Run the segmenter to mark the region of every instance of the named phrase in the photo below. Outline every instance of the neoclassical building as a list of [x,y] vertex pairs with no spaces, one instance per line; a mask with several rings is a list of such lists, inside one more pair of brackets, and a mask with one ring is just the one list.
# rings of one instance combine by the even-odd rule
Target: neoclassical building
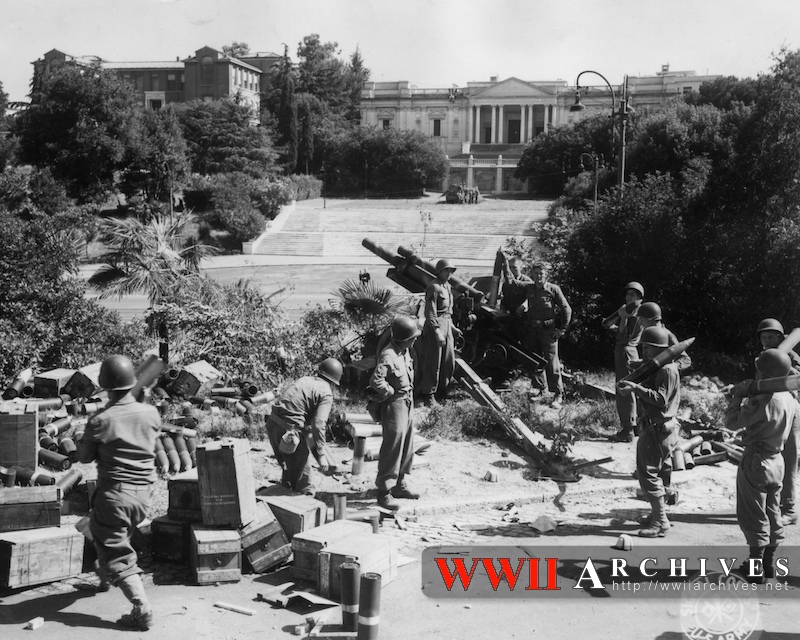
[[646,77],[627,77],[624,85],[597,85],[599,78],[592,78],[592,86],[581,85],[581,100],[586,109],[578,114],[569,110],[575,104],[576,88],[565,81],[527,81],[513,77],[501,80],[495,77],[486,82],[469,82],[465,88],[420,89],[406,81],[365,83],[361,99],[362,125],[420,131],[431,138],[449,157],[450,171],[447,183],[463,183],[469,187],[476,186],[484,193],[523,193],[529,191],[526,182],[513,177],[525,144],[551,127],[570,123],[597,111],[612,108],[612,89],[616,108],[624,93],[633,107],[659,104],[678,95],[698,90],[700,85],[719,76],[698,76],[692,71],[670,71],[666,64],[660,73]]

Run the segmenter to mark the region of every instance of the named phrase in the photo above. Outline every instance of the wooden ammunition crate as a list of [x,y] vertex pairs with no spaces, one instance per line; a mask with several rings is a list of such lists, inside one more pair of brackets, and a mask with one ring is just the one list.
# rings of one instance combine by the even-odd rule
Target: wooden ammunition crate
[[34,405],[24,403],[6,402],[0,402],[0,466],[9,468],[15,466],[21,467],[34,471],[37,466],[39,444],[38,429],[38,412]]
[[198,473],[196,468],[183,473],[177,474],[168,480],[168,490],[169,498],[167,515],[174,520],[186,522],[203,522]]
[[37,374],[34,378],[34,395],[39,398],[44,398],[57,397],[62,394],[66,393],[65,388],[66,385],[75,373],[74,369],[57,368],[53,370]]
[[0,533],[0,587],[15,588],[55,581],[77,576],[81,573],[84,547],[84,536],[74,526],[66,526]]
[[154,558],[161,561],[172,562],[184,564],[188,563],[190,555],[189,523],[172,519],[166,516],[154,518],[151,524],[152,542],[152,553]]
[[176,380],[169,385],[169,390],[172,394],[182,396],[186,398],[199,395],[204,397],[217,381],[222,380],[222,373],[204,360],[201,360],[188,365],[181,370]]
[[70,378],[64,387],[64,393],[68,394],[74,399],[91,397],[99,387],[99,373],[102,363],[99,362],[79,368]]
[[256,506],[255,485],[249,453],[250,449],[249,441],[242,439],[226,439],[199,445],[196,450],[202,518],[204,525],[226,525],[237,527],[247,525],[255,519]]
[[200,524],[190,524],[191,567],[197,584],[210,584],[220,582],[237,582],[241,580],[241,539],[238,530],[213,528]]
[[312,529],[321,525],[325,524],[327,516],[327,506],[322,502],[308,496],[299,494],[288,496],[263,496],[263,500],[268,504],[286,534],[287,538],[291,541],[295,534]]
[[53,484],[49,486],[19,487],[0,489],[0,532],[42,528],[59,527],[61,520],[61,511],[62,501],[61,489]]
[[341,565],[350,561],[359,562],[362,575],[369,572],[378,573],[382,576],[381,587],[395,580],[397,573],[397,551],[394,538],[379,534],[355,534],[334,543],[319,553],[319,594],[324,597],[339,600],[341,596]]
[[335,520],[315,528],[295,534],[291,542],[291,547],[293,554],[293,561],[291,574],[294,579],[306,580],[318,585],[319,575],[319,553],[334,543],[353,535],[371,533],[371,524],[349,520]]
[[257,515],[254,521],[240,530],[242,550],[245,558],[254,572],[259,573],[278,565],[291,555],[292,549],[284,532],[274,515],[266,503],[259,501],[257,505]]

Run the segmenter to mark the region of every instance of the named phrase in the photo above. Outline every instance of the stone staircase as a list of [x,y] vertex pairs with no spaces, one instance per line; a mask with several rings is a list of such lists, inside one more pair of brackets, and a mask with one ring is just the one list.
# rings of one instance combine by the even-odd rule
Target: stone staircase
[[405,209],[347,210],[323,210],[298,207],[283,220],[277,231],[269,231],[259,239],[254,249],[256,254],[308,256],[331,258],[363,257],[368,251],[361,244],[365,237],[392,252],[399,246],[405,246],[418,252],[424,247],[424,256],[447,257],[454,259],[493,260],[497,249],[504,246],[507,236],[533,236],[532,223],[543,220],[544,214],[539,208],[528,211],[498,211],[471,209],[464,207],[447,207],[434,212],[426,230],[418,211]]

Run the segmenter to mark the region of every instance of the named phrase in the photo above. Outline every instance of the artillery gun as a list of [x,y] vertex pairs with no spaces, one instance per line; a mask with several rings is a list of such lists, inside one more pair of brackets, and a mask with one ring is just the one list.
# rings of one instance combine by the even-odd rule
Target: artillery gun
[[[521,342],[524,331],[522,320],[498,304],[498,295],[503,256],[498,251],[499,257],[495,264],[494,274],[489,278],[478,278],[473,281],[477,286],[465,282],[454,276],[450,280],[454,293],[453,323],[463,333],[456,346],[461,355],[461,359],[483,378],[491,378],[492,386],[496,388],[509,378],[515,370],[534,371],[544,366],[546,361],[543,357],[526,349]],[[403,246],[398,247],[397,252],[391,252],[366,238],[361,242],[364,247],[391,265],[386,276],[412,293],[424,293],[427,287],[435,278],[435,266]]]

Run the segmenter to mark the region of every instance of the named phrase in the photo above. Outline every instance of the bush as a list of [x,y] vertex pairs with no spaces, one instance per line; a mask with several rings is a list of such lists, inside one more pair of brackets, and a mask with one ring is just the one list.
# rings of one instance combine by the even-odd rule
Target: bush
[[323,184],[322,181],[310,175],[302,174],[295,174],[288,177],[293,193],[293,199],[298,201],[317,198],[321,197]]

